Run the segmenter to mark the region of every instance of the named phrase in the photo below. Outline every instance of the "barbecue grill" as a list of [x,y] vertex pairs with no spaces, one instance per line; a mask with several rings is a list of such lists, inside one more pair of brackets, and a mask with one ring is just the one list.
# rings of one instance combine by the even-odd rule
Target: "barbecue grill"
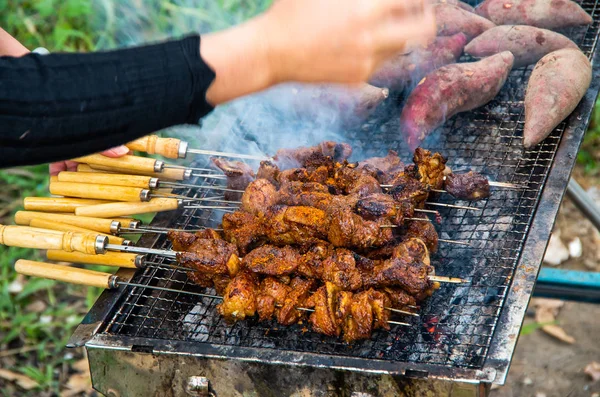
[[[219,300],[147,288],[126,286],[103,293],[73,335],[68,346],[85,346],[88,352],[94,388],[109,396],[166,395],[230,396],[239,395],[280,396],[284,395],[357,396],[419,395],[426,389],[431,395],[486,396],[492,383],[504,384],[523,320],[555,218],[600,87],[597,45],[600,25],[596,1],[585,1],[581,4],[595,19],[594,25],[566,32],[594,63],[592,86],[574,113],[534,150],[524,150],[521,143],[524,120],[523,101],[527,79],[533,67],[513,71],[498,97],[487,106],[455,117],[423,143],[424,148],[443,153],[452,169],[474,169],[493,180],[527,185],[527,189],[495,189],[489,199],[468,204],[481,210],[441,209],[443,221],[438,228],[441,238],[465,241],[471,246],[441,244],[440,251],[431,258],[439,274],[468,279],[469,284],[446,284],[422,305],[419,318],[403,317],[412,327],[392,326],[390,331],[375,331],[371,339],[348,345],[339,340],[308,331],[301,325],[286,327],[251,319],[228,325],[215,311]],[[397,98],[356,128],[347,129],[345,139],[366,156],[383,156],[392,148],[408,160],[411,156],[399,137],[398,110],[403,98]],[[156,264],[136,271],[119,270],[119,277],[143,285],[198,292],[205,291],[188,280],[185,272]],[[189,209],[157,215],[152,225],[174,228],[218,227],[222,212],[202,209]],[[171,248],[164,235],[143,237],[139,245],[156,248]],[[207,191],[179,189],[176,193],[201,198]],[[217,184],[223,181],[195,178],[195,184]],[[247,139],[260,145],[260,137],[248,133]],[[241,120],[232,127],[244,131]],[[165,258],[151,258],[152,262],[161,263]],[[449,202],[449,197],[439,197],[439,202]]]

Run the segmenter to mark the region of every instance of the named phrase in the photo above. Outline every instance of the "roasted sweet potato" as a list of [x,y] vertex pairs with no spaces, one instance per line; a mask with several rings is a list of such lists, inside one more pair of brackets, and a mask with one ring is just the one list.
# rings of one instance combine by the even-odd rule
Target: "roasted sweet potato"
[[437,32],[438,36],[450,36],[460,32],[464,33],[469,41],[489,29],[493,28],[495,24],[484,18],[460,8],[449,4],[438,4],[434,6],[437,28]]
[[585,94],[591,82],[592,74],[591,65],[586,56],[578,49],[563,49],[551,53],[543,57],[536,65],[529,79],[525,99],[525,120],[523,144],[527,149],[536,145],[546,138],[558,124],[564,120],[575,108]]
[[486,18],[498,25],[526,25],[553,30],[576,26],[587,25],[593,22],[592,17],[575,2],[568,0],[486,0],[476,8],[476,13],[481,16]]
[[385,62],[375,73],[371,78],[371,83],[375,85],[387,87],[393,90],[400,90],[404,88],[412,86],[418,82],[426,75],[432,71],[440,67],[457,61],[461,54],[466,43],[466,37],[463,33],[459,33],[452,36],[444,37],[438,37],[434,40],[426,47],[417,48],[413,52],[403,55],[399,55]]
[[575,43],[563,35],[549,30],[523,25],[503,25],[489,29],[473,40],[465,47],[465,52],[474,57],[481,58],[486,57],[504,51],[509,51],[514,55],[515,59],[513,67],[516,68],[534,63],[541,59],[545,55],[551,52],[564,48],[579,48]]
[[514,57],[510,52],[506,51],[476,62],[456,64],[445,66],[429,74],[411,93],[402,111],[400,119],[402,133],[411,149],[415,149],[425,138],[430,133],[445,122],[449,118],[458,113],[474,109],[487,103],[495,97],[504,84],[513,64]]

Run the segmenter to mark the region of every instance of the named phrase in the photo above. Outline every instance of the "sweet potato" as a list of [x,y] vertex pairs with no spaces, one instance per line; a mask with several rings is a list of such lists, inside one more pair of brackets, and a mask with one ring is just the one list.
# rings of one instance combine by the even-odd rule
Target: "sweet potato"
[[486,18],[498,25],[528,25],[553,30],[576,26],[591,24],[593,21],[591,16],[576,3],[570,0],[486,0],[476,8],[476,13],[481,16]]
[[524,148],[530,148],[536,145],[546,138],[558,124],[564,120],[576,107],[585,94],[591,82],[592,74],[591,64],[587,58],[580,50],[568,48],[556,51],[544,56],[536,65],[529,80],[525,97],[525,121],[523,137]]
[[463,33],[459,33],[452,36],[444,37],[438,37],[425,47],[421,47],[408,54],[399,55],[385,62],[375,73],[370,80],[371,83],[377,86],[387,87],[393,90],[400,90],[404,88],[412,86],[418,82],[427,74],[440,67],[457,61],[461,54],[466,43],[466,37]]
[[460,32],[464,33],[469,41],[489,29],[493,28],[495,24],[488,20],[473,13],[471,13],[460,8],[449,4],[436,4],[434,8],[436,20],[438,36],[450,36]]
[[523,25],[502,25],[488,30],[477,37],[466,46],[465,52],[474,57],[479,58],[486,57],[504,51],[509,51],[514,55],[515,59],[513,67],[516,68],[534,63],[541,59],[545,55],[551,52],[564,48],[579,48],[575,43],[563,35],[549,30]]
[[504,84],[513,64],[514,57],[510,52],[506,51],[476,62],[456,64],[445,66],[429,74],[414,90],[409,96],[400,116],[400,123],[402,132],[410,148],[414,150],[425,138],[430,133],[445,122],[449,118],[458,113],[474,109],[487,103],[495,97]]
[[462,1],[458,0],[437,0],[436,4],[437,3],[444,4],[448,4],[456,6],[462,9],[470,12],[474,12],[476,10],[472,6]]

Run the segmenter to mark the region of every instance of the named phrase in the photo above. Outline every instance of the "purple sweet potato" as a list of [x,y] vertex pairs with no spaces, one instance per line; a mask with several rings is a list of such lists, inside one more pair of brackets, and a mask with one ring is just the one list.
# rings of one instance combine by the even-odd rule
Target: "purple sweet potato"
[[576,44],[563,35],[549,30],[523,25],[501,25],[488,30],[477,37],[466,46],[465,52],[474,57],[481,58],[505,51],[509,51],[514,55],[515,59],[513,67],[516,68],[534,63],[549,53],[564,48],[579,48]]
[[384,63],[375,73],[371,78],[370,82],[377,86],[387,87],[393,90],[400,90],[404,88],[412,86],[418,82],[429,73],[438,68],[445,65],[456,62],[460,56],[466,43],[466,37],[463,33],[459,33],[452,36],[444,36],[438,37],[425,47],[421,47],[408,54],[398,55]]
[[456,6],[462,9],[470,12],[474,12],[476,10],[472,6],[462,1],[458,0],[437,0],[436,4],[437,3],[442,4],[448,4]]
[[488,20],[473,13],[471,13],[460,8],[449,4],[436,4],[434,8],[437,27],[437,36],[450,36],[462,32],[467,36],[468,42],[485,31],[494,27],[496,25]]
[[585,94],[591,83],[592,73],[591,65],[588,59],[580,50],[568,48],[556,51],[544,56],[536,65],[529,80],[525,97],[525,119],[523,145],[527,148],[531,148],[545,139],[552,131],[558,125],[573,111]]
[[427,135],[440,126],[449,118],[458,113],[468,111],[484,105],[493,99],[503,86],[512,67],[514,58],[510,52],[506,51],[473,63],[452,64],[438,69],[427,76],[414,90],[409,96],[400,116],[400,123],[402,132],[409,146],[413,150],[420,145]]
[[490,20],[498,25],[526,25],[553,30],[571,27],[591,24],[593,21],[591,16],[576,3],[570,0],[486,0],[476,8],[476,13]]

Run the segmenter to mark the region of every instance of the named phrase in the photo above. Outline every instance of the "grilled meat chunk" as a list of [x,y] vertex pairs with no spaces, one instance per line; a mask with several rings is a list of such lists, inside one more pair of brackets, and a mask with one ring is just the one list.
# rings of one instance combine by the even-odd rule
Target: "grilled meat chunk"
[[382,192],[379,181],[376,179],[365,170],[360,168],[352,168],[347,166],[343,166],[336,171],[334,178],[336,186],[343,194],[350,195],[355,194],[360,197],[364,197],[371,194]]
[[272,183],[275,187],[279,188],[279,183],[280,169],[273,163],[269,161],[261,161],[256,176],[257,179],[265,179]]
[[300,255],[297,250],[289,246],[279,247],[271,245],[264,245],[253,250],[243,257],[242,264],[244,269],[253,273],[271,276],[282,276],[291,274],[296,271],[300,261]]
[[312,325],[314,331],[330,336],[339,336],[341,331],[340,322],[336,315],[337,313],[338,293],[341,289],[332,283],[326,282],[325,285],[320,287],[305,303],[307,308],[314,308],[314,312],[310,315],[309,320]]
[[360,271],[356,267],[356,262],[354,258],[355,254],[351,251],[343,248],[339,248],[331,251],[333,251],[322,263],[322,273],[320,278],[326,282],[330,282],[342,289],[347,290],[356,290],[362,287],[362,279]]
[[413,306],[417,304],[417,300],[412,296],[403,290],[399,288],[394,288],[386,287],[382,290],[387,294],[393,308],[397,308],[400,309],[405,308],[408,306]]
[[272,277],[267,277],[260,283],[259,291],[256,297],[257,306],[257,310],[260,320],[265,320],[273,318],[284,303],[286,298],[291,291],[291,287],[277,279]]
[[293,149],[281,149],[276,152],[274,158],[281,167],[286,168],[301,166],[304,166],[307,160],[317,154],[324,156],[330,157],[335,161],[340,162],[349,158],[352,153],[352,149],[350,145],[343,143],[339,143],[331,141],[324,141],[315,146],[309,147],[301,147]]
[[197,239],[188,249],[188,251],[177,252],[177,260],[180,265],[187,267],[191,267],[204,274],[217,274],[233,276],[239,272],[240,266],[240,261],[236,246],[223,240],[201,239]]
[[294,207],[279,205],[271,208],[265,216],[266,234],[270,242],[277,245],[284,245],[301,243],[305,244],[318,242],[326,240],[327,236],[328,220],[327,214],[323,211],[313,207],[299,206]]
[[223,232],[226,241],[235,244],[240,254],[244,255],[248,252],[256,247],[261,245],[267,240],[264,231],[264,227],[260,218],[248,213],[240,211],[224,214],[222,221]]
[[[227,188],[234,190],[245,190],[249,183],[255,178],[255,174],[250,166],[240,161],[231,161],[220,158],[211,158],[212,163],[224,172],[227,177]],[[243,194],[236,192],[231,192],[227,191],[223,193],[226,200],[239,200]]]
[[405,218],[414,216],[414,206],[411,200],[406,200],[399,202],[395,200],[392,196],[382,193],[374,194],[358,200],[356,206],[356,212],[364,218],[368,220],[376,220],[382,218],[389,220],[392,224],[400,226],[404,224]]
[[382,228],[381,226],[390,223],[385,220],[369,221],[354,213],[348,208],[337,208],[333,207],[328,213],[330,221],[329,224],[328,239],[335,247],[343,247],[363,249],[382,246],[389,242],[393,239],[393,233],[391,228]]
[[451,173],[446,176],[445,185],[445,190],[456,198],[466,200],[480,200],[489,197],[490,193],[490,188],[488,179],[484,176],[478,173],[470,171],[468,173],[458,174]]
[[[390,150],[385,157],[373,157],[360,162],[358,166],[364,168],[369,166],[381,171],[382,175],[392,175],[404,171],[405,165],[401,160],[396,151]],[[379,181],[382,183],[387,184],[387,181]]]
[[278,199],[278,193],[276,187],[271,182],[266,179],[256,179],[250,183],[242,195],[242,200],[241,209],[246,212],[253,214],[266,213],[269,208],[277,203]]
[[223,301],[218,307],[219,312],[226,320],[242,320],[249,316],[254,316],[256,312],[256,300],[257,280],[255,276],[246,272],[242,272],[235,276],[227,286],[223,297]]
[[444,172],[446,168],[445,164],[447,160],[439,153],[432,153],[428,150],[417,148],[414,153],[413,160],[418,169],[420,177],[420,181],[424,184],[434,189],[442,189],[444,182]]
[[291,290],[285,298],[284,302],[277,315],[277,322],[283,325],[289,325],[297,323],[299,319],[303,317],[303,312],[296,309],[299,307],[306,307],[305,301],[309,296],[311,291],[315,285],[315,281],[304,279],[300,277],[296,277],[291,280],[289,286]]
[[282,183],[279,191],[278,192],[278,203],[291,206],[307,206],[314,207],[321,210],[325,210],[329,207],[334,196],[330,194],[328,188],[324,185],[314,182],[306,182],[292,181],[283,183]]
[[[405,233],[405,238],[417,238],[423,241],[429,251],[435,253],[438,249],[438,234],[432,222],[423,222],[415,221],[409,223]],[[421,217],[426,218],[426,215],[419,214],[414,217]]]
[[330,244],[324,243],[319,243],[311,246],[301,256],[299,265],[297,269],[298,274],[304,277],[314,279],[322,279],[324,270],[323,262],[332,255],[333,255],[334,249]]
[[410,206],[417,208],[422,208],[429,195],[429,188],[419,181],[403,173],[394,177],[393,182],[393,186],[389,191],[389,192],[396,202],[400,203],[404,202],[408,202]]

